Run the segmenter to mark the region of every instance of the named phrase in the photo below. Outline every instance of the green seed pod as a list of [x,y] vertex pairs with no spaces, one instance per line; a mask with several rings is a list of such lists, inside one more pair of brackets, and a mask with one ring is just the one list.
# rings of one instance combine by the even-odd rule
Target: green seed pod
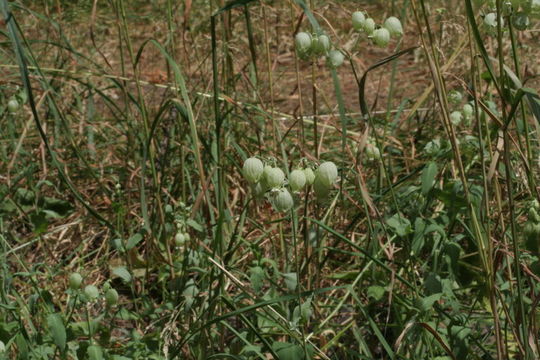
[[359,31],[363,29],[363,24],[366,19],[364,13],[360,11],[357,11],[352,14],[352,25],[355,30]]
[[469,119],[473,117],[474,113],[474,109],[472,105],[467,103],[467,104],[464,105],[462,109],[464,117],[467,119]]
[[337,50],[334,50],[330,51],[328,56],[327,59],[327,63],[330,68],[336,68],[342,65],[344,61],[344,57],[343,53]]
[[376,146],[372,144],[367,144],[366,149],[365,147],[365,152],[367,159],[371,161],[376,160],[378,160],[380,157],[380,151],[377,146]]
[[175,244],[178,246],[182,246],[184,245],[186,240],[184,234],[180,232],[178,232],[175,236]]
[[112,288],[106,291],[105,298],[107,306],[112,307],[118,304],[119,295],[117,291],[114,289]]
[[331,190],[331,188],[322,183],[321,178],[316,176],[314,180],[313,187],[314,192],[316,197],[319,201],[323,200],[327,198]]
[[362,26],[362,30],[369,36],[373,34],[375,30],[375,22],[372,18],[368,18],[363,22]]
[[325,54],[329,51],[330,47],[330,40],[327,35],[322,34],[322,35],[313,38],[312,44],[311,47],[312,52],[317,55],[321,55]]
[[278,192],[274,195],[273,200],[273,204],[275,209],[280,212],[285,212],[289,210],[293,207],[294,203],[293,199],[291,195],[287,189],[283,188],[278,190]]
[[296,34],[295,39],[295,44],[296,48],[299,53],[307,53],[310,51],[312,44],[312,39],[311,35],[305,32],[300,32]]
[[463,99],[463,95],[457,90],[451,90],[448,94],[448,99],[451,103],[456,104],[460,104]]
[[512,23],[517,30],[522,31],[526,30],[529,26],[530,24],[530,20],[527,14],[523,12],[519,12],[512,16]]
[[274,188],[281,187],[285,178],[285,175],[281,169],[268,166],[264,168],[264,177],[266,184],[269,188]]
[[[484,20],[484,24],[490,28],[492,28],[492,29],[497,27],[497,14],[495,13],[489,13],[485,15]],[[501,18],[500,20],[501,22],[501,26],[504,26],[504,19]]]
[[426,144],[424,148],[424,152],[429,156],[434,156],[438,154],[441,148],[441,144],[440,139],[434,139]]
[[374,42],[376,46],[381,47],[387,47],[390,41],[390,32],[385,28],[379,28],[374,31],[372,35],[373,42]]
[[251,183],[255,183],[259,181],[262,175],[264,170],[264,166],[262,162],[256,158],[252,157],[245,160],[243,167],[243,174],[247,181]]
[[93,285],[87,285],[84,290],[85,295],[87,296],[89,300],[93,300],[97,299],[99,295],[99,291],[97,287]]
[[316,172],[316,180],[319,179],[320,183],[328,188],[331,188],[336,179],[338,175],[338,171],[336,165],[332,162],[323,162],[319,167]]
[[308,185],[312,185],[315,179],[315,174],[312,169],[308,167],[304,169],[304,173],[306,178],[306,182]]
[[450,121],[451,121],[453,125],[457,126],[461,123],[462,119],[462,113],[459,111],[455,111],[450,114]]
[[78,290],[81,286],[83,278],[82,277],[79,273],[71,273],[69,277],[69,281],[68,279],[70,289],[74,290]]
[[3,341],[0,341],[0,354],[4,353],[6,351],[6,347]]
[[256,198],[259,199],[263,197],[267,190],[266,185],[263,181],[261,181],[259,182],[253,186],[253,192]]
[[303,170],[298,169],[292,171],[289,176],[289,185],[292,191],[295,192],[299,191],[305,186],[306,182],[306,178],[305,174]]
[[391,36],[401,37],[403,34],[403,28],[401,23],[399,19],[393,16],[388,18],[387,18],[384,24],[384,28],[386,28],[389,32]]
[[13,98],[9,100],[7,106],[8,112],[11,114],[15,114],[19,109],[19,102],[15,99]]

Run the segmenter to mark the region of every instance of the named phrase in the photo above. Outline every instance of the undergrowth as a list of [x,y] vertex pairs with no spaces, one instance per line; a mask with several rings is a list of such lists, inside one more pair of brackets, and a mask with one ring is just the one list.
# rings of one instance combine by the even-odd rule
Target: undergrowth
[[540,99],[538,95],[540,2],[536,0],[503,0],[266,1],[246,0],[195,2],[174,0],[144,1],[0,1],[3,22],[0,31],[0,353],[0,359],[451,359],[540,359],[539,329],[540,273],[540,201],[538,185]]

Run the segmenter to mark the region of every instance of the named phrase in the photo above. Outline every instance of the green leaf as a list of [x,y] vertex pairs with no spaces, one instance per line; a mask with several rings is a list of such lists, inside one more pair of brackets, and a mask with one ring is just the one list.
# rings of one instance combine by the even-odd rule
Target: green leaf
[[188,219],[186,222],[187,225],[196,230],[200,232],[203,232],[204,229],[203,228],[199,223],[192,219]]
[[54,198],[50,197],[44,197],[42,206],[44,210],[54,212],[58,218],[66,217],[71,212],[73,208],[72,204],[64,200]]
[[39,212],[32,212],[30,215],[30,220],[32,224],[34,233],[37,235],[41,234],[47,230],[48,224],[47,218],[46,214],[42,211],[37,211]]
[[64,351],[66,344],[66,330],[62,319],[59,314],[49,314],[47,320],[48,328],[53,338],[55,345],[62,351]]
[[376,301],[380,301],[384,295],[386,291],[384,287],[375,285],[373,286],[368,287],[367,292],[368,297],[370,297],[374,299]]
[[278,342],[273,342],[272,346],[273,350],[278,354],[280,360],[297,360],[304,359],[304,352],[302,348],[298,345],[293,344],[286,342]]
[[143,240],[143,236],[139,233],[137,233],[132,236],[129,239],[126,245],[126,250],[130,250],[134,248],[139,242]]
[[421,180],[422,184],[421,191],[422,195],[427,195],[431,189],[432,189],[435,182],[435,178],[438,172],[438,167],[436,163],[434,162],[430,162],[424,169],[422,173]]
[[125,283],[129,283],[130,282],[132,278],[130,273],[129,272],[124,266],[119,266],[121,267],[117,267],[112,270],[112,274],[122,279]]
[[434,303],[441,299],[442,295],[442,293],[438,293],[420,299],[416,302],[416,306],[420,312],[426,312],[430,310],[432,308]]
[[257,292],[258,292],[262,289],[264,280],[265,278],[265,273],[263,269],[259,266],[255,266],[250,269],[250,279],[253,289]]
[[390,218],[386,221],[387,225],[400,237],[404,237],[411,233],[412,229],[411,224],[409,220],[403,216],[399,214],[396,214]]
[[102,348],[98,345],[92,345],[87,348],[87,354],[89,358],[89,360],[103,360],[103,352]]
[[429,273],[424,282],[424,286],[426,290],[426,293],[429,295],[437,294],[442,292],[442,286],[441,281],[439,276],[434,273]]
[[293,291],[295,290],[297,286],[298,280],[297,274],[294,272],[290,272],[292,273],[285,273],[281,275],[284,277],[285,284],[287,288],[289,291]]
[[411,250],[414,255],[418,254],[422,249],[425,243],[426,227],[426,225],[424,221],[421,217],[419,217],[415,219],[414,230],[415,231],[413,239],[411,246]]

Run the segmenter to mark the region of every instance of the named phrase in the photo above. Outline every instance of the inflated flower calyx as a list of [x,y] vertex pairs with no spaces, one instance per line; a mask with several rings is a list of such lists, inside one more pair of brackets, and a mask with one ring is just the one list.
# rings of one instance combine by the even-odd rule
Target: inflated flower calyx
[[464,117],[467,119],[471,119],[474,114],[474,109],[472,105],[467,103],[467,104],[464,105],[462,109]]
[[186,241],[186,238],[184,234],[185,233],[179,232],[175,235],[175,244],[178,246],[182,246],[184,245]]
[[285,178],[285,175],[281,169],[268,166],[267,165],[264,169],[264,174],[263,174],[266,185],[270,188],[274,188],[281,187]]
[[289,185],[292,191],[295,192],[300,191],[306,184],[306,177],[304,171],[299,169],[296,169],[291,172],[289,176]]
[[520,31],[524,31],[528,28],[530,24],[530,20],[528,16],[525,12],[519,12],[515,14],[514,14],[512,18],[512,23],[515,28]]
[[293,207],[294,203],[292,196],[287,189],[283,188],[281,188],[275,193],[273,199],[273,203],[274,207],[277,211],[284,212],[288,211]]
[[253,186],[253,192],[256,198],[258,199],[262,198],[268,189],[267,190],[266,185],[265,183],[261,181],[254,185]]
[[316,55],[322,55],[327,53],[330,48],[330,40],[327,35],[322,34],[313,38],[313,39],[311,47],[312,52]]
[[424,148],[424,152],[429,156],[434,156],[438,154],[438,153],[441,149],[441,143],[440,139],[434,139],[426,144]]
[[328,66],[332,68],[336,68],[342,65],[344,61],[344,56],[342,52],[337,50],[332,50],[331,52],[330,50],[327,60]]
[[358,31],[363,30],[363,24],[366,19],[364,13],[360,11],[357,11],[352,14],[352,25],[354,29]]
[[[489,13],[485,15],[484,20],[484,24],[488,26],[488,27],[495,28],[497,27],[497,14],[495,13]],[[504,19],[501,18],[501,27],[504,26]]]
[[316,176],[313,185],[313,190],[317,200],[321,201],[326,199],[330,193],[331,189],[331,187],[329,187],[322,183],[322,181],[317,177]]
[[15,114],[19,109],[19,102],[15,99],[13,98],[8,101],[7,108],[9,113],[11,114]]
[[374,29],[372,36],[373,42],[379,47],[387,47],[390,41],[390,32],[385,28],[380,28],[375,30]]
[[456,104],[460,104],[463,99],[463,95],[457,90],[451,90],[448,94],[448,99],[451,103]]
[[118,303],[119,295],[117,291],[115,289],[111,288],[106,292],[105,297],[105,298],[107,306],[111,307],[117,305]]
[[315,183],[318,179],[321,184],[327,187],[327,188],[331,188],[336,179],[338,175],[338,171],[336,165],[332,162],[323,162],[319,167],[316,172],[316,176]]
[[315,174],[312,169],[308,167],[303,170],[306,178],[306,182],[308,185],[312,185],[315,179]]
[[401,23],[399,19],[393,16],[391,16],[385,20],[384,26],[389,32],[391,36],[400,37],[403,35],[403,28]]
[[295,37],[295,41],[296,49],[301,53],[306,53],[310,51],[312,44],[312,39],[311,35],[305,32],[298,32]]
[[69,277],[69,285],[70,289],[74,290],[78,290],[81,286],[82,280],[83,280],[81,275],[78,273],[71,273]]
[[450,121],[451,121],[453,125],[457,126],[461,123],[462,119],[462,113],[459,111],[455,111],[450,114]]
[[87,285],[84,290],[84,294],[88,297],[89,300],[95,300],[99,295],[99,291],[96,286],[92,285]]
[[362,29],[368,36],[373,34],[373,33],[375,30],[376,24],[375,26],[375,22],[372,18],[368,18],[363,22],[362,27]]
[[365,153],[368,160],[378,160],[380,157],[380,151],[378,147],[373,144],[367,144],[365,149]]
[[264,170],[264,166],[261,160],[254,157],[252,157],[245,160],[243,167],[243,172],[244,176],[248,182],[253,183],[257,183],[260,179],[262,175]]

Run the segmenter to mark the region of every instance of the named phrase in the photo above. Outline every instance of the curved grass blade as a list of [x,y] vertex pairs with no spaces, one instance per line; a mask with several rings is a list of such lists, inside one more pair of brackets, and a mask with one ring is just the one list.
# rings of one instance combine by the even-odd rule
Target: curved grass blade
[[369,117],[369,110],[367,104],[365,100],[365,85],[367,78],[368,73],[373,70],[390,62],[398,58],[407,53],[414,51],[419,46],[414,46],[416,47],[411,47],[398,52],[392,55],[381,60],[368,68],[358,83],[359,89],[359,93],[360,109],[364,118]]

